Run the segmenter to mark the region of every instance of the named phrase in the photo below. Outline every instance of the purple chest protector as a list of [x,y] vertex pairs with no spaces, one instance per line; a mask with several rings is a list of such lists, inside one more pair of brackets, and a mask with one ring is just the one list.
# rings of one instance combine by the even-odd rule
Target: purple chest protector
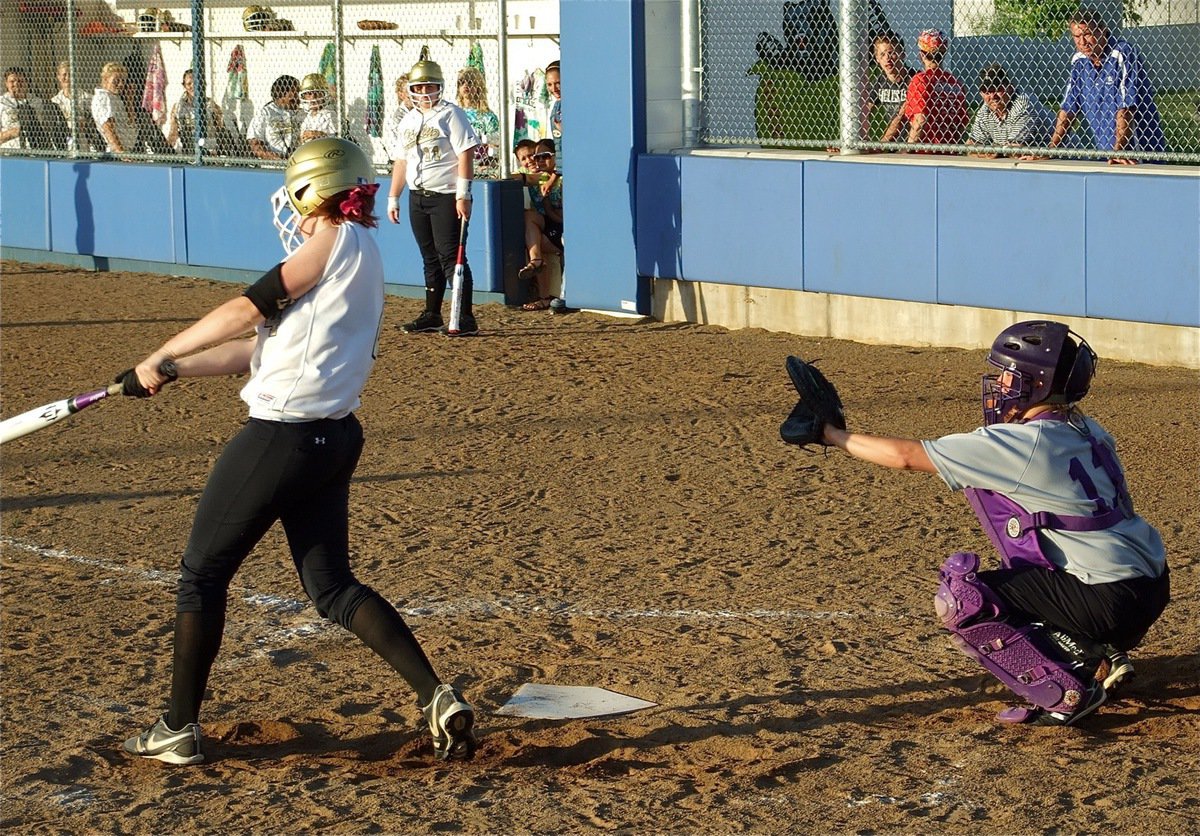
[[[1038,534],[1039,529],[1061,530],[1078,532],[1103,530],[1134,516],[1132,505],[1123,474],[1111,450],[1083,428],[1082,432],[1091,445],[1093,464],[1103,469],[1118,492],[1111,503],[1100,497],[1086,471],[1075,462],[1070,472],[1071,478],[1081,482],[1087,494],[1096,504],[1096,510],[1092,516],[1061,515],[1050,512],[1030,513],[1009,497],[990,490],[970,488],[963,491],[991,541],[1000,554],[1004,568],[1031,566],[1053,570],[1057,568],[1044,554]],[[1066,420],[1055,414],[1039,416],[1039,420]]]

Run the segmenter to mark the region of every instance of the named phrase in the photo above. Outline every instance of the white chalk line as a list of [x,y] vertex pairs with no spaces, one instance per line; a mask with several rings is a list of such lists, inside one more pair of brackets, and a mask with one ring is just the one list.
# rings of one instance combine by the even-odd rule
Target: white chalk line
[[[709,610],[686,608],[606,608],[584,607],[566,602],[548,602],[539,596],[518,594],[489,600],[470,598],[431,603],[420,606],[396,606],[402,617],[417,618],[470,615],[487,616],[506,615],[554,618],[583,618],[609,621],[652,620],[656,619],[709,622],[749,620],[769,621],[836,620],[863,618],[866,614],[846,611],[818,611],[794,609]],[[270,630],[254,637],[255,650],[228,657],[217,665],[222,669],[234,668],[269,656],[268,650],[276,650],[322,634],[335,625],[317,616],[310,602],[238,587],[230,587],[245,603],[276,615],[296,615],[307,609],[313,614],[296,624]],[[56,559],[159,585],[175,586],[179,573],[131,567],[104,558],[75,554],[65,550],[41,546],[8,536],[0,536],[0,545],[32,553],[44,558]]]

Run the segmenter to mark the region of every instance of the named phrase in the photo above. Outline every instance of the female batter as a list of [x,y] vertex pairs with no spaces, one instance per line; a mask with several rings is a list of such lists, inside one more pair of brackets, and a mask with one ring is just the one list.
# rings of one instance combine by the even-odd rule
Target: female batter
[[[182,562],[177,601],[170,709],[145,732],[124,742],[128,753],[176,764],[193,764],[203,761],[198,717],[207,680],[222,639],[229,583],[248,554],[277,519],[282,523],[302,585],[321,615],[347,628],[390,664],[416,692],[433,737],[436,758],[469,759],[475,750],[473,709],[452,686],[442,684],[414,636],[393,606],[351,573],[348,550],[348,488],[363,446],[363,431],[353,412],[373,364],[383,309],[383,264],[373,236],[375,180],[371,162],[355,144],[336,138],[323,138],[301,145],[287,161],[284,188],[275,196],[276,222],[289,255],[240,296],[221,305],[119,377],[128,395],[150,397],[175,378],[251,373],[241,395],[249,406],[249,420],[222,452],[202,494]],[[253,329],[255,340],[235,339]]]
[[1101,706],[1109,692],[1134,674],[1127,652],[1137,646],[1169,601],[1169,577],[1163,543],[1157,531],[1134,511],[1113,439],[1096,421],[1080,412],[1076,404],[1089,392],[1097,357],[1088,344],[1061,322],[1028,321],[1007,328],[995,339],[987,362],[999,372],[983,376],[983,428],[927,441],[867,435],[825,425],[823,441],[871,463],[938,474],[952,490],[963,490],[1001,557],[1002,569],[979,571],[980,558],[975,553],[957,552],[942,563],[936,610],[957,645],[1029,704],[1006,709],[998,717],[1003,722],[1069,726]]

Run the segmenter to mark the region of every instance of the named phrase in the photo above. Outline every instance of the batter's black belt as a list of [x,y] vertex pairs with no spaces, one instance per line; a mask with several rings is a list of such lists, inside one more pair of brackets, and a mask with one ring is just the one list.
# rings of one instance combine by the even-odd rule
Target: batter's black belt
[[422,197],[426,197],[433,198],[449,196],[455,194],[451,192],[441,193],[425,189],[411,189],[412,194]]

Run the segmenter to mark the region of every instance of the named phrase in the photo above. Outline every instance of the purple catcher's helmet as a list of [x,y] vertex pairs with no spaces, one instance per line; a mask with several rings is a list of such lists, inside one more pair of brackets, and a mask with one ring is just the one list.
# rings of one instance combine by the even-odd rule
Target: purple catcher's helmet
[[1004,422],[1013,410],[1021,412],[1036,404],[1073,404],[1087,395],[1096,367],[1097,356],[1087,343],[1065,324],[1046,320],[1020,322],[1002,331],[994,341],[987,362],[1002,371],[998,374],[986,374],[981,377],[984,425]]

